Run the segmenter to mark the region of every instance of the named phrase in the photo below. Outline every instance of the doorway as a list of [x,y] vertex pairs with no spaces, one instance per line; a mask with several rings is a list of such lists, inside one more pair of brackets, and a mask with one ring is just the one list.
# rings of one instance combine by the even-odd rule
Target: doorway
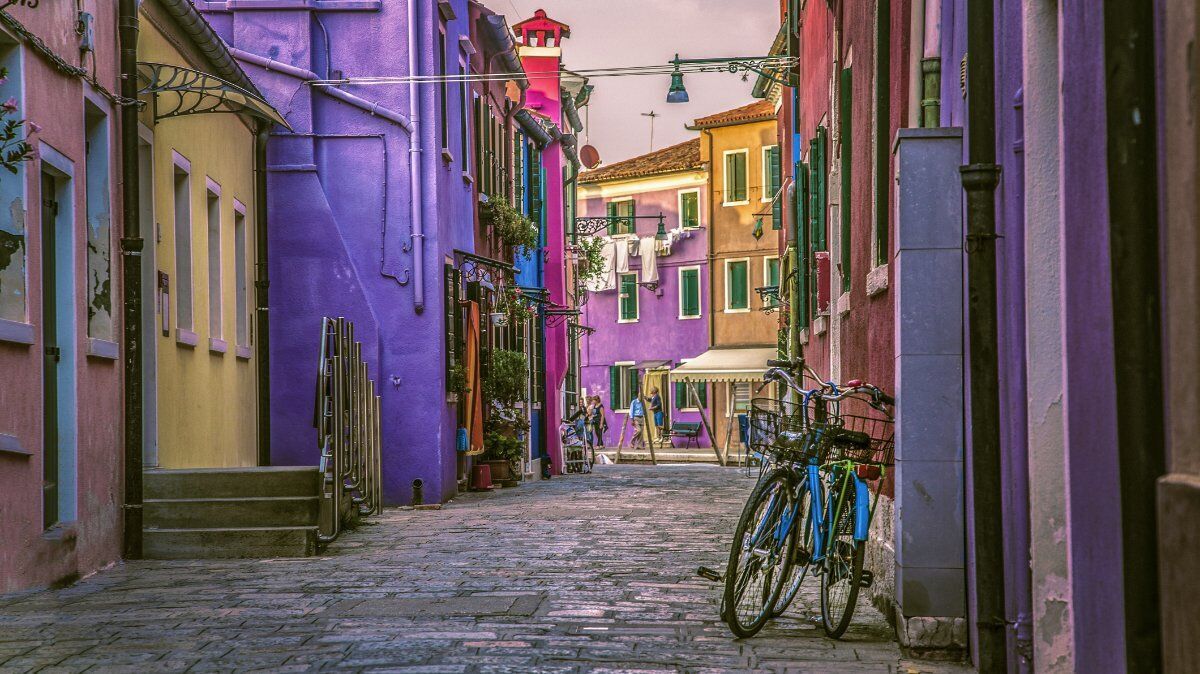
[[40,223],[41,233],[41,312],[43,367],[43,528],[48,530],[61,523],[74,521],[76,514],[77,473],[76,458],[76,366],[74,252],[71,164],[63,158],[61,170],[43,156],[43,169],[40,177],[41,197]]

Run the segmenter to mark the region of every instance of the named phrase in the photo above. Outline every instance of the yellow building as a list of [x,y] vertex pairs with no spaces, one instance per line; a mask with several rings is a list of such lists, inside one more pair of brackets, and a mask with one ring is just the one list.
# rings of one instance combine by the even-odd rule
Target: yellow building
[[259,389],[255,287],[257,214],[261,195],[257,192],[255,171],[260,129],[281,121],[234,62],[223,44],[189,3],[166,3],[155,0],[141,3],[138,54],[141,97],[139,169],[142,231],[146,242],[143,254],[145,457],[147,467],[176,468],[257,466],[260,462],[259,418],[264,408]]

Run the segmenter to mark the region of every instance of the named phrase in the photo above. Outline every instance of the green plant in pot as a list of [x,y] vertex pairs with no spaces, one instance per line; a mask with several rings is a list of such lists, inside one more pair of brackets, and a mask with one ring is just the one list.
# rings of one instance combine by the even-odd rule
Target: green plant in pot
[[519,247],[530,248],[536,247],[538,242],[538,227],[503,198],[495,196],[490,196],[481,204],[480,211],[481,220],[484,225],[492,230],[494,234],[504,245],[515,248]]
[[605,271],[605,266],[602,251],[604,244],[604,240],[598,237],[581,237],[578,242],[578,260],[576,269],[577,281],[585,287],[591,283],[602,278]]
[[524,432],[530,429],[524,411],[519,405],[527,399],[527,389],[529,374],[528,363],[524,353],[507,350],[496,350],[491,353],[491,364],[483,383],[483,393],[486,403],[485,434],[483,459],[492,466],[493,479],[503,482],[514,480],[525,452]]

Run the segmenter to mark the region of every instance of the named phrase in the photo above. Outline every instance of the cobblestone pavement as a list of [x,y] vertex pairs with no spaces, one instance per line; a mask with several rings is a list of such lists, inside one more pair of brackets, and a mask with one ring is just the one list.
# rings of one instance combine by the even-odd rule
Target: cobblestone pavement
[[605,466],[590,476],[571,476],[486,494],[465,494],[440,510],[396,509],[340,539],[322,558],[128,563],[100,573],[68,588],[0,598],[0,672],[47,671],[307,671],[326,670],[485,674],[557,672],[640,674],[675,672],[958,672],[959,668],[904,662],[881,615],[863,602],[844,641],[827,640],[810,619],[817,602],[814,584],[794,609],[751,640],[735,641],[717,618],[717,586],[692,575],[699,564],[722,566],[727,542],[751,482],[736,470],[707,466]]

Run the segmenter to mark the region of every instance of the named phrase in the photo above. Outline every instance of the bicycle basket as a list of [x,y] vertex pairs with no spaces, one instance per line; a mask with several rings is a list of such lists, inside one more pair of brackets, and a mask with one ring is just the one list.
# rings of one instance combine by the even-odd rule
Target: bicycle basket
[[861,464],[868,464],[880,466],[894,466],[894,425],[892,419],[881,416],[870,416],[855,414],[841,414],[838,418],[838,426],[826,429],[823,443],[829,446],[829,460],[846,460]]
[[751,450],[772,455],[782,460],[805,462],[815,458],[819,459],[820,447],[812,438],[806,409],[803,404],[771,398],[756,398],[751,401],[748,444]]

